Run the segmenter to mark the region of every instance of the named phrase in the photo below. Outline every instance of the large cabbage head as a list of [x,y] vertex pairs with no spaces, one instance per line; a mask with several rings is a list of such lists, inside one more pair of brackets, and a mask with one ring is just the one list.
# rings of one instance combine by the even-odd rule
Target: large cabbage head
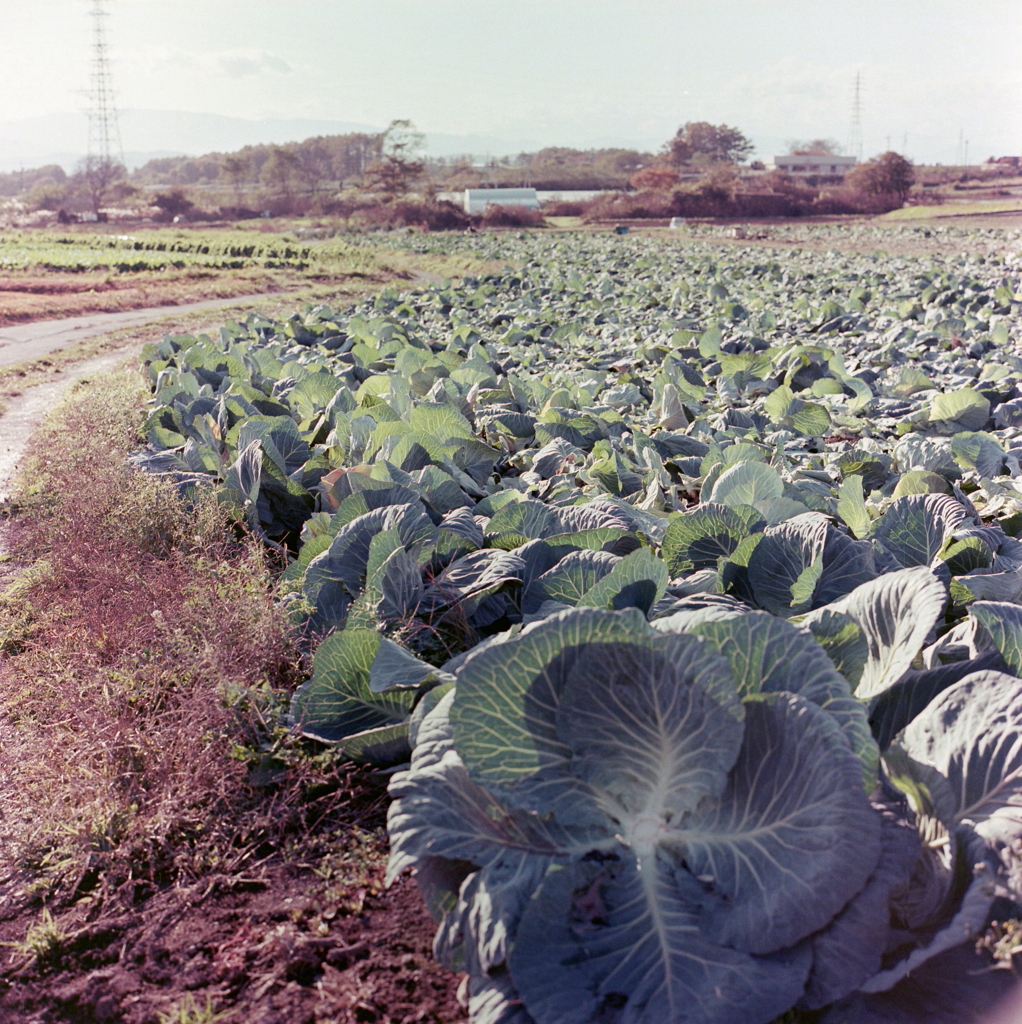
[[[469,973],[473,1021],[591,1022],[765,1024],[816,989],[826,1003],[847,993],[880,965],[826,941],[876,879],[885,851],[884,817],[864,793],[862,760],[843,717],[827,709],[841,680],[812,638],[786,623],[760,637],[742,620],[741,645],[773,642],[771,659],[743,649],[718,628],[713,637],[653,631],[639,612],[578,609],[558,614],[468,658],[458,672],[457,686],[421,721],[411,768],[392,781],[392,877],[413,864],[426,899],[442,921],[435,948],[444,963]],[[910,842],[892,853],[906,875],[916,854]],[[777,658],[790,663],[793,691],[779,688]],[[808,656],[827,678],[824,687],[802,663]]]

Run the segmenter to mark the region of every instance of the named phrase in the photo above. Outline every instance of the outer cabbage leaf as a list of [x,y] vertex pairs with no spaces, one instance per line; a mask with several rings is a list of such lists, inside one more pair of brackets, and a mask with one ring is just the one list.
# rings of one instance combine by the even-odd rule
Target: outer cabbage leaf
[[758,506],[759,503],[782,497],[784,487],[782,479],[776,470],[761,462],[744,461],[730,467],[717,478],[707,499],[708,503],[726,505],[733,508],[744,505]]
[[644,831],[694,810],[704,797],[720,796],[741,745],[743,712],[727,663],[697,637],[677,635],[648,638],[644,644],[624,643],[592,645],[577,652],[561,694],[555,721],[557,736],[569,749],[566,771],[586,785],[575,797],[581,801],[592,800],[630,842],[642,847]]
[[878,861],[880,820],[862,793],[859,766],[828,714],[791,694],[773,694],[748,702],[741,751],[720,798],[706,797],[691,812],[679,812],[681,792],[669,783],[686,770],[687,743],[681,743],[678,759],[663,756],[673,748],[650,738],[675,731],[682,738],[692,705],[667,686],[651,689],[624,660],[613,666],[593,692],[594,667],[578,661],[563,696],[559,718],[578,760],[572,765],[613,817],[626,848],[552,870],[522,917],[509,960],[512,976],[529,1012],[539,1020],[592,1022],[613,1007],[624,1021],[766,1022],[799,998],[809,964],[801,939],[826,924],[862,886]]
[[834,717],[850,747],[862,761],[865,784],[869,790],[875,783],[880,754],[870,734],[865,707],[851,696],[849,685],[822,648],[811,636],[787,622],[763,612],[751,612],[716,621],[707,621],[689,626],[688,630],[708,640],[728,659],[740,693],[744,696],[760,693],[786,691],[797,694],[821,707]]
[[648,615],[653,607],[664,595],[668,582],[668,571],[665,563],[648,548],[641,548],[620,559],[609,572],[590,588],[579,602],[579,606],[618,610],[636,606]]
[[812,937],[813,965],[808,984],[799,1006],[808,1009],[819,1009],[847,995],[880,970],[886,940],[891,928],[890,894],[903,886],[911,874],[920,850],[919,834],[906,820],[900,809],[878,806],[881,816],[881,854],[879,862],[866,885],[827,927]]
[[381,693],[396,689],[415,689],[428,684],[453,682],[453,676],[421,660],[394,641],[381,637],[370,669],[369,688],[372,693]]
[[833,719],[810,701],[781,692],[746,702],[745,736],[740,756],[721,800],[705,802],[677,827],[677,849],[689,871],[703,884],[695,887],[701,908],[700,927],[717,942],[759,954],[789,946],[826,925],[865,884],[880,857],[880,819],[863,794],[861,764],[849,748]]
[[798,614],[834,601],[875,577],[872,555],[867,546],[851,540],[830,526],[825,517],[817,513],[804,513],[765,530],[762,539],[750,554],[748,562],[748,578],[755,598],[763,607],[777,615]]
[[946,542],[969,518],[964,506],[953,497],[940,494],[910,494],[895,499],[885,513],[874,525],[873,537],[903,567],[929,566],[938,557]]
[[844,521],[856,538],[864,538],[868,536],[872,527],[872,521],[865,504],[863,489],[862,477],[858,475],[852,475],[845,478],[840,485],[836,510],[839,517]]
[[813,629],[815,623],[838,613],[845,615],[858,626],[866,641],[868,656],[855,690],[856,697],[867,700],[879,694],[898,680],[911,665],[946,604],[946,586],[924,567],[916,567],[886,574],[859,587],[846,597],[806,616],[801,622]]
[[710,594],[686,595],[676,599],[662,615],[657,615],[651,622],[651,626],[658,631],[669,633],[688,632],[698,623],[727,619],[737,615],[751,614],[753,610],[749,606],[727,595]]
[[594,585],[611,571],[619,559],[610,552],[582,550],[570,552],[551,569],[542,574],[533,581],[523,595],[522,611],[528,614],[536,611],[544,601],[552,600],[575,606]]
[[[1004,891],[997,878],[997,857],[985,847],[981,839],[967,830],[960,830],[950,837],[956,848],[954,861],[962,885],[949,887],[946,892],[945,907],[950,902],[952,909],[937,930],[931,934],[926,945],[916,948],[900,961],[874,975],[859,987],[862,992],[885,992],[916,972],[925,964],[946,951],[967,942],[972,945],[986,922],[993,902]],[[897,912],[899,900],[895,899],[891,902]]]
[[729,557],[748,534],[761,522],[758,512],[750,506],[731,508],[725,505],[704,504],[691,511],[672,516],[663,537],[662,554],[672,578],[700,569],[715,568],[720,557]]
[[[425,863],[429,866],[466,864],[467,870],[452,873],[454,881],[461,883],[456,902],[445,915],[436,943],[440,955],[454,970],[457,963],[480,975],[506,960],[507,946],[522,910],[551,863],[615,843],[604,830],[566,830],[550,819],[508,806],[471,780],[454,748],[449,714],[454,695],[453,691],[440,700],[422,722],[409,771],[396,774],[389,787],[392,800],[388,815],[391,849],[387,881],[393,881],[404,869]],[[427,871],[426,881],[438,882],[436,870]]]
[[391,529],[397,529],[402,547],[416,549],[435,543],[437,531],[420,504],[406,504],[377,508],[357,517],[339,529],[328,549],[311,561],[306,576],[306,589],[328,581],[341,582],[351,595],[357,594],[365,585],[371,543],[378,534]]
[[[988,960],[975,954],[974,941],[968,941],[943,952],[917,967],[896,986],[887,991],[872,995],[856,994],[828,1009],[822,1018],[822,1024],[975,1024],[979,1021],[987,1021],[991,1024],[1008,1024],[1018,1018],[1018,982],[1013,972],[993,969]],[[1001,1000],[1009,997],[1010,1006],[1001,1006]]]
[[326,742],[336,742],[371,729],[399,725],[405,728],[415,695],[405,688],[376,694],[370,688],[371,670],[382,640],[378,633],[367,630],[348,629],[331,635],[320,644],[314,657],[312,677],[295,692],[291,702],[291,717],[304,735]]
[[553,717],[571,665],[582,645],[641,642],[652,634],[642,614],[633,609],[615,613],[585,609],[561,613],[523,630],[509,645],[497,644],[470,654],[458,672],[457,700],[450,713],[457,749],[472,777],[485,786],[508,788],[535,775],[540,769],[570,757],[569,748],[556,737]]
[[494,972],[483,977],[469,977],[469,1018],[473,1024],[537,1024],[525,1009],[514,987],[507,970]]
[[984,602],[975,602],[970,607],[970,613],[979,623],[1003,658],[1009,670],[1017,675],[1022,677],[1022,606],[1001,602]]
[[930,422],[939,424],[949,431],[980,431],[986,424],[990,415],[990,400],[970,387],[935,395],[929,413]]
[[439,574],[425,592],[419,614],[426,616],[436,615],[450,608],[457,608],[459,613],[470,619],[483,599],[521,581],[525,572],[525,563],[518,555],[504,550],[482,549],[458,558]]
[[937,770],[948,782],[953,799],[953,818],[945,824],[967,823],[989,843],[1009,844],[1022,837],[1022,680],[999,672],[974,672],[940,694],[906,729],[902,746],[910,757]]
[[872,732],[881,751],[886,749],[898,733],[908,725],[938,694],[971,673],[986,670],[1000,670],[1006,667],[998,651],[989,651],[973,659],[949,663],[925,670],[910,669],[895,683],[872,701],[869,719]]
[[[605,821],[619,812],[606,803],[607,791],[630,807],[641,803],[651,785],[663,796],[689,802],[720,788],[741,740],[741,711],[727,662],[699,638],[690,636],[659,636],[633,620],[611,613],[576,610],[555,615],[524,632],[511,645],[500,645],[467,660],[458,675],[458,695],[451,713],[458,749],[471,775],[518,806],[555,813],[564,824]],[[626,726],[635,734],[634,765],[618,780],[632,795],[611,788],[600,796],[576,766],[577,754],[566,737],[582,726],[566,720],[560,706],[567,688],[598,714],[596,720],[612,730],[624,727],[628,694],[635,706]],[[589,711],[571,704],[580,722],[591,722]],[[662,769],[679,773],[673,783],[655,774]],[[681,707],[691,714],[682,722],[675,721]],[[630,691],[624,682],[630,677],[634,685]]]

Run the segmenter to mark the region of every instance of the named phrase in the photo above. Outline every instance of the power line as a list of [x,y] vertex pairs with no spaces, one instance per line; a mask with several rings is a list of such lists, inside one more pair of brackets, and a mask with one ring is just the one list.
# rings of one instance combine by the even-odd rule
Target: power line
[[123,151],[112,85],[104,21],[109,16],[104,6],[109,0],[92,0],[91,18],[93,23],[92,48],[88,117],[89,123],[88,156],[105,164],[124,163]]

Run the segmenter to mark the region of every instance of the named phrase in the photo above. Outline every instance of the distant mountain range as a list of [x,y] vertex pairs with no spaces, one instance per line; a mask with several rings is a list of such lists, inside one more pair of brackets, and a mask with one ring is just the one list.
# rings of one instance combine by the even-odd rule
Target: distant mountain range
[[[180,111],[128,110],[121,114],[119,121],[126,165],[132,170],[157,157],[236,151],[246,145],[293,142],[320,135],[383,131],[383,127],[353,122],[304,119],[269,119],[255,120]],[[58,163],[70,172],[87,151],[87,122],[84,113],[63,112],[0,123],[0,173]],[[480,135],[427,134],[427,152],[434,156],[477,155],[502,155],[541,148],[543,143],[526,140],[508,140]]]

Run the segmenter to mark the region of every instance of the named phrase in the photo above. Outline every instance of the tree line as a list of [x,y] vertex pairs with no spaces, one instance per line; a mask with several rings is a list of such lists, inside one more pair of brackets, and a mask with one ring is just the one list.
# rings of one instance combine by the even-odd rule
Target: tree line
[[[0,176],[0,196],[20,194],[32,208],[91,210],[122,204],[159,205],[168,219],[212,202],[236,212],[270,203],[277,212],[298,212],[349,188],[384,196],[400,196],[414,190],[430,198],[437,191],[487,186],[528,185],[551,190],[592,189],[670,190],[686,179],[700,178],[701,189],[722,197],[738,188],[738,165],[749,158],[754,148],[750,139],[736,127],[702,121],[687,122],[655,153],[625,148],[583,149],[556,147],[480,162],[470,157],[428,157],[424,137],[409,120],[394,120],[385,132],[319,136],[293,143],[251,145],[230,153],[213,152],[197,157],[155,158],[130,174],[120,163],[89,157],[70,176],[57,166]],[[850,171],[846,184],[869,195],[886,194],[904,200],[913,182],[911,164],[897,153],[887,153]],[[837,152],[837,143],[826,138],[791,142],[792,153],[825,154]],[[754,161],[749,167],[764,170],[764,165]]]

